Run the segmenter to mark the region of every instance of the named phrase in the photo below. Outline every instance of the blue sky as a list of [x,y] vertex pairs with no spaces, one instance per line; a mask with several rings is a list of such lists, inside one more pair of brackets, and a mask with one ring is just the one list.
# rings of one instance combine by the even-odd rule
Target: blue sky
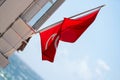
[[51,63],[46,61],[42,61],[41,58],[41,45],[39,37],[39,34],[34,35],[27,46],[23,52],[15,53],[25,62],[29,65],[32,69],[46,80],[119,80],[120,78],[120,51],[120,36],[119,38],[120,32],[120,7],[119,9],[120,1],[118,0],[66,0],[63,4],[50,18],[42,27],[42,28],[47,26],[53,23],[63,19],[64,17],[68,17],[81,12],[94,8],[103,4],[107,5],[101,9],[95,21],[94,22],[87,30],[76,42],[71,44],[71,43],[60,42],[57,50],[55,59],[54,63]]

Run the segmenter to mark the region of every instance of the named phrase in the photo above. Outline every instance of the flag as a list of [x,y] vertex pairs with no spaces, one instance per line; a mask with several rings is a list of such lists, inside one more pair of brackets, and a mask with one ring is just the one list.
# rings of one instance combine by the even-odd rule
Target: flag
[[56,51],[56,49],[58,46],[59,41],[60,37],[61,25],[63,24],[58,24],[53,27],[49,29],[43,31],[39,33],[40,35],[41,41],[42,55],[42,60],[47,60],[51,62],[55,61],[54,60],[55,55]]
[[64,20],[64,24],[62,25],[61,36],[60,40],[67,42],[71,42],[71,43],[76,41],[88,27],[92,24],[96,17],[99,11],[100,10],[95,10],[95,11],[81,17],[75,19],[65,18]]
[[95,19],[99,11],[100,10],[97,10],[93,12],[78,18],[74,19],[66,18],[61,22],[47,29],[42,31],[38,34],[40,34],[41,41],[42,55],[42,60],[47,60],[51,62],[55,61],[54,60],[54,58],[56,53],[56,49],[58,46],[60,40],[67,42],[71,42],[71,43],[76,41],[81,35]]

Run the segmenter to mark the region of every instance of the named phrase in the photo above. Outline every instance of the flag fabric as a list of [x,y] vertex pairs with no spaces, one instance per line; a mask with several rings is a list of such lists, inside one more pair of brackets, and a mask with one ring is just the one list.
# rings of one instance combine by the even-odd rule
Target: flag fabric
[[53,62],[54,60],[54,58],[56,53],[56,49],[58,46],[60,40],[63,41],[67,42],[71,42],[71,43],[76,41],[81,35],[92,23],[95,19],[99,11],[100,10],[97,10],[81,17],[75,19],[65,18],[62,22],[57,24],[57,25],[52,26],[52,27],[40,32],[40,34],[39,32],[41,40],[42,56],[42,60],[49,60],[47,61]]
[[61,24],[59,24],[55,25],[55,26],[51,28],[46,30],[39,33],[40,35],[41,41],[42,55],[42,60],[47,60],[51,62],[55,61],[54,60],[54,58],[56,51],[56,49],[58,46],[60,35],[61,28]]
[[83,16],[76,19],[65,18],[64,20],[64,24],[62,25],[61,36],[60,40],[67,42],[71,42],[71,43],[76,41],[88,27],[92,24],[96,17],[99,11],[100,10],[97,10],[93,12]]

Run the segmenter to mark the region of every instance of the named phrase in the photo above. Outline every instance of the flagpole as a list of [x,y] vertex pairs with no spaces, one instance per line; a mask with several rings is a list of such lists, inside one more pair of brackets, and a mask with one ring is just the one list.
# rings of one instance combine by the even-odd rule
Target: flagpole
[[[75,17],[86,13],[97,9],[100,9],[106,5],[102,5],[100,6],[99,6],[95,8],[85,11],[81,13],[79,13],[70,17],[67,18],[74,18]],[[59,23],[63,21],[62,19],[61,21],[59,21],[46,27],[36,32],[37,33],[41,32],[42,31],[52,27],[54,25]]]

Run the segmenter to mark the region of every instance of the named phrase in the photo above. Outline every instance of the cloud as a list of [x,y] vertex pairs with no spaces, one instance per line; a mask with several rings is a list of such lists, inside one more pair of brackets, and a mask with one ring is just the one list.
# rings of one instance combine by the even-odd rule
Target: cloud
[[[52,79],[53,80],[57,80],[55,79],[59,78],[59,80],[66,80],[64,79],[73,80],[104,80],[105,77],[107,72],[110,70],[110,67],[104,60],[100,59],[96,59],[93,61],[92,62],[93,57],[88,56],[84,56],[81,58],[79,58],[71,60],[71,57],[69,57],[70,53],[69,55],[70,52],[66,49],[62,49],[61,53],[60,50],[58,54],[59,55],[55,56],[59,58],[56,58],[55,63],[50,66],[50,64],[45,64],[50,67],[46,69],[48,69],[46,73],[43,75],[47,75],[45,76],[46,80]],[[55,76],[52,76],[52,74],[55,74]],[[49,73],[50,71],[51,73]],[[51,71],[52,69],[52,72]],[[46,74],[47,73],[49,74]]]
[[80,63],[80,68],[79,66],[80,73],[82,80],[92,80],[93,76],[93,73],[90,67],[89,62],[89,57],[88,56],[84,58]]
[[101,59],[100,58],[97,62],[98,66],[105,70],[105,71],[109,71],[110,70],[110,66],[104,61]]
[[[75,70],[75,72],[79,77],[80,80],[104,80],[106,76],[107,72],[111,71],[110,70],[110,67],[105,61],[101,59],[97,59],[93,61],[90,59],[93,57],[87,56],[83,57],[82,59],[76,60],[76,62],[71,63],[75,66],[73,66],[74,71],[73,69],[74,72]],[[74,68],[76,66],[78,67]],[[94,65],[95,64],[97,65]]]
[[100,59],[99,58],[96,62],[97,66],[96,64],[95,74],[96,72],[96,80],[104,80],[105,76],[106,76],[106,72],[110,71],[110,67],[104,60]]

